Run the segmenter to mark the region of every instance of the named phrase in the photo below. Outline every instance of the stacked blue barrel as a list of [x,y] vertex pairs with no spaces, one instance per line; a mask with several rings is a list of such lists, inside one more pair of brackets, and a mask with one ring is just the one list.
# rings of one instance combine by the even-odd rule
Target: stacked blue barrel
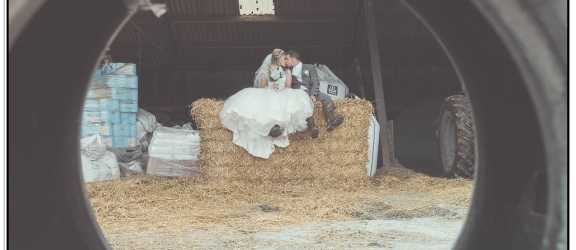
[[83,114],[82,122],[81,137],[84,138],[95,134],[99,134],[108,147],[117,148],[126,148],[136,146],[136,114],[138,110],[138,77],[136,74],[136,65],[129,63],[108,63],[98,68],[93,77],[87,93]]

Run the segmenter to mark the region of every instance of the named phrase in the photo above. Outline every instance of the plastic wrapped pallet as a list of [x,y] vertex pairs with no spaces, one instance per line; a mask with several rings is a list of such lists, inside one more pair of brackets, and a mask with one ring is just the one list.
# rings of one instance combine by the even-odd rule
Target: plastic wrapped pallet
[[108,147],[118,148],[131,147],[136,146],[137,142],[136,137],[136,116],[138,104],[138,77],[136,74],[136,65],[128,63],[110,63],[102,66],[96,70],[86,96],[82,124],[82,138],[96,134],[103,136],[103,140]]
[[199,131],[189,129],[161,127],[155,130],[148,148],[149,158],[147,169],[148,174],[162,175],[169,177],[176,177],[184,175],[195,176],[198,172],[199,162],[196,157],[200,152],[200,140]]
[[149,156],[148,166],[147,173],[149,174],[160,175],[168,177],[191,176],[195,176],[198,174],[199,162],[196,160],[169,160],[158,157]]

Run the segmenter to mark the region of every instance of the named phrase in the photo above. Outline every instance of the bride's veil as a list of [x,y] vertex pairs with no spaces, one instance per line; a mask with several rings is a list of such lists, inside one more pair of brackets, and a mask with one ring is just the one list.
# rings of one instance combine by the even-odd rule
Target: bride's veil
[[263,61],[263,62],[259,69],[255,72],[254,85],[255,88],[261,88],[261,82],[262,76],[266,71],[271,61],[272,55],[273,54],[269,54]]

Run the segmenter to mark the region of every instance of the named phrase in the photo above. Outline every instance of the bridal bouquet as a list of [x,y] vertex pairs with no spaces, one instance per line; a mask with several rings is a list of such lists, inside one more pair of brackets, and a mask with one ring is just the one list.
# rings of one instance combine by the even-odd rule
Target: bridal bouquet
[[267,79],[268,77],[269,82],[275,82],[279,79],[285,76],[285,73],[283,69],[279,66],[274,64],[270,64],[266,73]]

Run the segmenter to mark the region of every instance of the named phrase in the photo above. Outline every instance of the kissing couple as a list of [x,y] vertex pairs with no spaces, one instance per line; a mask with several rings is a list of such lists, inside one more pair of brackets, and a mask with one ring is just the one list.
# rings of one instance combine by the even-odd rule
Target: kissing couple
[[254,82],[254,88],[246,88],[229,97],[225,102],[220,114],[221,121],[224,127],[233,132],[233,142],[255,156],[266,159],[274,152],[275,146],[284,147],[289,146],[288,134],[308,130],[312,138],[318,138],[319,130],[314,122],[313,114],[314,102],[321,100],[322,108],[327,124],[326,131],[332,131],[344,121],[344,116],[334,117],[334,105],[331,97],[319,91],[319,78],[314,65],[304,64],[300,61],[300,53],[295,50],[291,50],[286,53],[281,49],[274,49],[263,61],[262,65],[256,72]]

